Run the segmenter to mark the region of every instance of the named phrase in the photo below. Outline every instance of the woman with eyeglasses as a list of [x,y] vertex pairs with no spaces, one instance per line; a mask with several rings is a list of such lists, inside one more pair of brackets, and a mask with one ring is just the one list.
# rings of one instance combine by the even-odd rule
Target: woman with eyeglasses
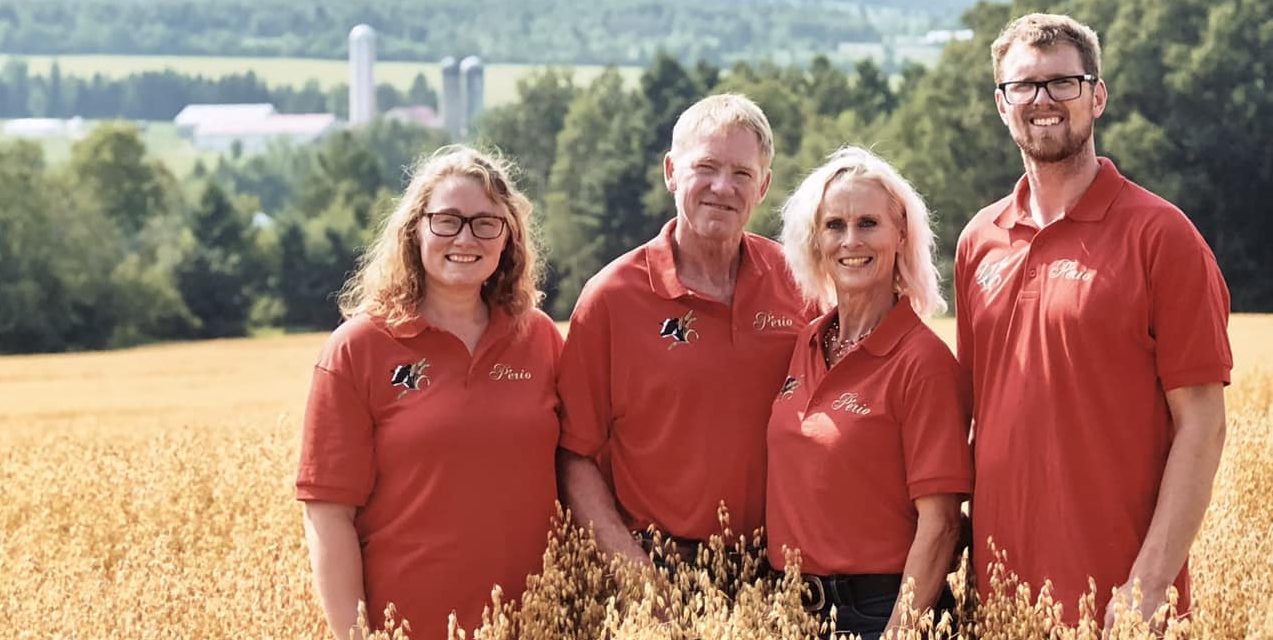
[[379,627],[387,603],[395,604],[398,620],[409,620],[412,638],[446,638],[449,614],[454,610],[461,628],[475,628],[496,584],[508,599],[520,596],[528,574],[539,572],[557,496],[554,457],[559,431],[555,377],[562,339],[552,321],[537,308],[539,265],[530,230],[531,202],[516,189],[503,162],[467,147],[451,145],[419,161],[407,189],[340,294],[339,304],[346,321],[333,333],[318,358],[304,421],[296,497],[304,503],[304,524],[317,591],[333,637],[345,639],[356,622],[358,601],[366,601],[371,628]]

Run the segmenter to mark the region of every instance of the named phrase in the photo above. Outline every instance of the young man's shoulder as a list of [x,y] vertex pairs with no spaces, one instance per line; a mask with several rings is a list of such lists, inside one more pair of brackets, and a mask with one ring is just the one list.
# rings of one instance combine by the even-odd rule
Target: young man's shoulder
[[983,207],[972,217],[961,232],[958,241],[959,246],[977,241],[987,230],[995,227],[999,218],[1015,204],[1015,194],[1010,192],[994,202]]

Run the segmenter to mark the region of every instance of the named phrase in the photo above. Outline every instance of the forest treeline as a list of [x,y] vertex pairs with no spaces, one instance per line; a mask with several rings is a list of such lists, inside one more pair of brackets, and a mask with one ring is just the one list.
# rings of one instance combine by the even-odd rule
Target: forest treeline
[[842,43],[879,43],[895,35],[922,35],[928,30],[957,25],[959,13],[974,0],[801,0],[793,3],[764,0],[698,0],[692,3],[669,0],[595,0],[585,3],[561,0],[433,0],[423,3],[407,0],[217,0],[1,0],[0,5],[0,52],[32,54],[107,53],[344,58],[349,28],[358,23],[372,24],[379,32],[378,54],[381,59],[435,61],[445,56],[481,55],[489,61],[543,64],[647,64],[661,50],[684,60],[704,59],[719,64],[784,56],[803,62]]
[[[96,73],[88,78],[63,74],[59,62],[53,61],[48,74],[33,74],[23,58],[10,58],[0,68],[0,119],[35,117],[40,118],[64,118],[76,116],[88,119],[171,120],[188,104],[271,103],[282,113],[332,113],[341,118],[348,118],[348,85],[342,82],[326,89],[316,80],[310,80],[298,87],[288,85],[271,86],[251,71],[212,78],[181,73],[171,69],[135,73],[115,80]],[[389,84],[379,84],[376,91],[378,107],[383,110],[406,105],[438,106],[438,93],[420,72],[405,92]]]
[[[10,352],[94,348],[162,339],[242,335],[255,327],[330,328],[338,321],[331,295],[342,283],[360,250],[400,191],[410,159],[448,142],[437,132],[381,122],[302,148],[275,147],[260,155],[225,158],[176,177],[147,152],[132,124],[103,125],[75,145],[67,162],[50,167],[33,143],[0,142],[0,327],[0,350]],[[1021,0],[1009,5],[981,4],[964,14],[976,37],[950,45],[933,68],[911,66],[892,82],[873,62],[862,62],[847,73],[821,58],[804,67],[740,63],[724,69],[703,61],[688,66],[672,55],[657,56],[632,87],[613,69],[582,87],[566,71],[547,69],[522,81],[517,101],[489,110],[478,123],[478,143],[498,148],[520,164],[519,184],[532,196],[550,267],[547,307],[558,319],[567,316],[584,281],[612,258],[650,238],[674,210],[658,168],[677,114],[707,92],[738,91],[753,97],[771,118],[776,140],[773,187],[751,223],[755,231],[772,235],[779,229],[775,209],[805,173],[843,143],[866,144],[896,164],[924,195],[935,214],[940,262],[947,271],[957,234],[979,208],[1008,192],[1022,171],[1019,155],[995,111],[988,45],[1009,17],[1040,6]],[[1267,212],[1273,185],[1273,13],[1271,4],[1238,1],[1073,0],[1050,5],[1099,27],[1105,48],[1104,75],[1110,90],[1109,109],[1097,125],[1097,152],[1112,157],[1127,176],[1168,198],[1188,214],[1218,256],[1237,311],[1273,311],[1273,219]]]

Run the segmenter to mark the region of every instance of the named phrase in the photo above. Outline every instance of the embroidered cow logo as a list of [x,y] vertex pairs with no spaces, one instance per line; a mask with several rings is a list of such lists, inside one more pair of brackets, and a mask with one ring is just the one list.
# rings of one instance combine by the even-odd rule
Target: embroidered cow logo
[[1003,273],[1007,267],[1008,259],[991,262],[987,261],[982,263],[978,268],[975,275],[976,282],[984,292],[988,292],[1000,286],[1003,282]]
[[429,386],[431,381],[425,371],[430,365],[427,358],[423,358],[414,364],[407,364],[399,365],[392,371],[391,382],[394,387],[403,387],[402,391],[398,394],[397,399],[404,397],[408,392],[420,390],[421,386]]
[[660,338],[671,338],[672,342],[668,345],[668,351],[682,344],[688,344],[698,338],[698,332],[692,328],[697,319],[691,309],[681,318],[669,318],[663,321],[659,334]]
[[782,400],[793,398],[795,390],[799,387],[799,381],[796,377],[789,376],[785,380],[781,389],[777,397]]

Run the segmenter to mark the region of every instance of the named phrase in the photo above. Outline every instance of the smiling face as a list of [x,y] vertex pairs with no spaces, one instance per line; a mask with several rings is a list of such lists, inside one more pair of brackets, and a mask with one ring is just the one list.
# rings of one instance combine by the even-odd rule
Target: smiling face
[[[1002,120],[1008,127],[1014,141],[1028,158],[1043,163],[1062,162],[1086,150],[1095,155],[1092,139],[1094,121],[1103,113],[1107,96],[1104,82],[1099,80],[1094,84],[1083,82],[1080,95],[1072,100],[1061,102],[1053,100],[1041,87],[1033,101],[1022,104],[1008,104],[1000,90],[995,93],[996,104]],[[1000,65],[1002,81],[1042,81],[1085,73],[1081,57],[1077,48],[1070,44],[1057,44],[1043,49],[1018,41],[1008,49]]]
[[823,268],[832,277],[839,300],[857,296],[892,298],[894,291],[895,268],[899,249],[904,239],[899,205],[879,183],[872,179],[841,178],[832,181],[826,189],[817,216],[816,242]]
[[[490,240],[475,238],[469,224],[464,225],[456,236],[441,237],[430,230],[430,220],[422,216],[416,228],[426,283],[426,293],[444,290],[469,291],[479,296],[482,284],[496,272],[502,251],[509,239],[508,224],[499,236]],[[469,218],[479,215],[493,215],[507,219],[509,215],[505,207],[491,199],[477,179],[461,176],[452,176],[442,180],[434,189],[425,206],[425,212],[445,212]]]
[[741,126],[733,126],[725,129],[697,134],[665,157],[664,170],[666,187],[674,194],[678,215],[679,232],[693,234],[705,240],[724,243],[740,241],[745,226],[757,204],[765,197],[770,181],[771,173],[763,160],[760,144],[755,133]]

